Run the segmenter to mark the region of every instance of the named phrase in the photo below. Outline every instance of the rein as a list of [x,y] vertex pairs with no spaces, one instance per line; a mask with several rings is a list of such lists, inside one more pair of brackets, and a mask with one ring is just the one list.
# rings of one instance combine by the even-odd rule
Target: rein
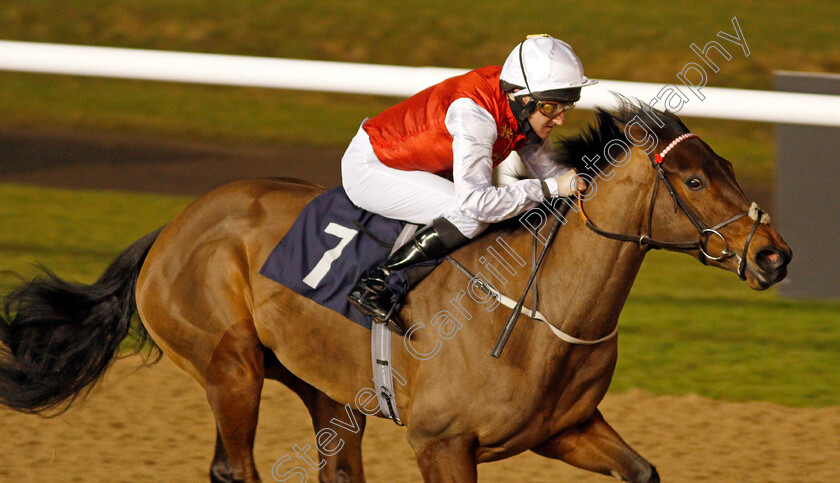
[[[532,272],[519,300],[513,308],[512,312],[491,354],[494,358],[499,358],[516,323],[523,307],[525,297],[530,289],[536,278],[539,270],[555,237],[561,225],[559,219],[555,219],[545,245],[540,255],[535,264]],[[563,213],[568,209],[568,205],[565,205]]]
[[[656,172],[655,182],[649,206],[647,235],[634,235],[609,232],[598,228],[586,215],[582,202],[582,197],[578,196],[578,212],[588,228],[597,234],[607,238],[625,242],[631,242],[657,249],[675,250],[680,251],[699,250],[702,255],[701,262],[705,264],[710,260],[719,261],[735,256],[739,259],[738,275],[741,280],[746,280],[747,260],[747,253],[753,237],[759,225],[769,223],[769,215],[759,209],[754,201],[749,209],[711,227],[707,226],[702,220],[679,195],[667,177],[662,165],[665,156],[681,142],[687,139],[700,137],[693,133],[687,133],[678,137],[663,150],[655,155],[652,164]],[[674,202],[674,210],[681,209],[698,231],[699,235],[697,240],[677,242],[657,240],[652,237],[652,223],[656,197],[660,182],[664,185]],[[728,241],[718,230],[748,215],[755,222],[747,238],[742,255],[729,250]],[[707,245],[712,235],[719,237],[725,246],[718,257],[708,253]]]
[[[558,232],[561,225],[561,217],[565,215],[571,205],[567,202],[561,209],[560,217],[555,216],[554,221],[544,247],[538,258],[536,256],[536,238],[534,238],[533,270],[519,300],[515,302],[490,284],[475,276],[465,267],[449,255],[445,257],[454,267],[468,278],[481,290],[497,300],[501,304],[513,310],[491,354],[494,358],[499,358],[523,309],[528,317],[547,324],[554,335],[567,343],[575,345],[592,345],[599,344],[615,337],[618,331],[618,325],[607,335],[595,340],[586,340],[577,338],[565,332],[553,324],[540,312],[536,309],[538,300],[536,277],[548,251]],[[524,307],[524,299],[533,284],[535,292],[533,300],[534,308]]]
[[[582,195],[577,195],[578,212],[587,227],[600,236],[624,242],[638,243],[640,247],[681,251],[698,250],[703,256],[700,261],[706,265],[708,260],[717,261],[724,260],[734,256],[739,258],[738,275],[741,280],[746,280],[747,256],[750,245],[759,225],[769,223],[769,217],[754,201],[748,210],[737,214],[711,227],[707,226],[703,221],[676,191],[662,167],[665,157],[684,140],[699,137],[693,133],[685,133],[675,139],[663,150],[655,155],[651,162],[656,174],[649,207],[647,235],[635,235],[611,232],[601,229],[590,220],[584,209]],[[674,203],[674,212],[680,208],[698,231],[699,239],[687,241],[668,241],[653,239],[652,234],[652,224],[657,194],[660,183],[665,186]],[[515,303],[495,288],[475,277],[464,267],[451,257],[446,257],[456,268],[474,281],[480,289],[497,299],[502,304],[513,309],[509,319],[491,355],[496,358],[500,357],[502,351],[523,308],[524,299],[535,280],[540,267],[550,246],[556,235],[560,224],[556,218],[539,259],[535,261],[533,270],[519,301]],[[740,255],[729,249],[728,239],[718,231],[730,224],[748,216],[755,221],[746,240],[743,251]],[[609,334],[597,340],[584,340],[576,338],[564,332],[549,322],[544,315],[537,311],[536,306],[532,309],[524,308],[531,318],[546,323],[557,337],[570,344],[589,345],[597,344],[613,338],[617,334],[618,326]],[[725,246],[718,257],[709,253],[707,245],[712,235],[719,237]],[[565,215],[569,205],[567,203],[562,214]]]
[[[595,345],[610,339],[616,335],[618,331],[618,324],[611,333],[599,339],[593,340],[586,340],[577,338],[563,331],[548,321],[547,317],[535,308],[538,304],[534,303],[534,308],[522,307],[522,312],[529,317],[547,324],[550,330],[560,339],[570,344],[581,345]],[[473,275],[470,271],[451,256],[445,258],[459,271],[471,280],[480,290],[494,298],[502,305],[511,309],[515,309],[517,302],[510,298],[494,287],[480,278]]]

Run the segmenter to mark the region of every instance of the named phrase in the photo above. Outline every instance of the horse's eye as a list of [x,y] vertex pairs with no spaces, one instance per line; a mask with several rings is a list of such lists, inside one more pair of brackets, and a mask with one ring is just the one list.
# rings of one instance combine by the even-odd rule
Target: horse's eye
[[697,190],[702,189],[704,185],[700,178],[696,177],[693,177],[686,181],[686,184],[690,190]]

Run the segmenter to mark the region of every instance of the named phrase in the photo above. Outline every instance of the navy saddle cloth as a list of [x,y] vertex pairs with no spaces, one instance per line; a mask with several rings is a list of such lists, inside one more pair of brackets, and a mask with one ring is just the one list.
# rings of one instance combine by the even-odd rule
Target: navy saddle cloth
[[372,322],[371,318],[360,313],[347,301],[346,295],[365,272],[386,260],[393,244],[404,227],[405,222],[389,219],[358,208],[350,201],[342,187],[337,187],[321,194],[305,207],[288,232],[273,250],[259,272],[265,276],[369,329]]

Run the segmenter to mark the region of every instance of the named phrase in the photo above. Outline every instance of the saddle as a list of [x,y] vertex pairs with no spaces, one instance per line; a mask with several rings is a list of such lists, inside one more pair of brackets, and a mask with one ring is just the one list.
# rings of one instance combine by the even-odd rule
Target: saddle
[[260,274],[271,279],[370,330],[373,319],[358,312],[346,299],[346,295],[364,273],[386,260],[399,236],[407,224],[401,221],[390,219],[358,208],[350,200],[341,186],[327,191],[314,199],[303,209],[291,228],[275,247],[260,270]]
[[348,302],[346,295],[364,273],[385,261],[393,250],[412,238],[417,226],[371,213],[356,207],[350,200],[342,187],[337,187],[318,196],[303,209],[291,228],[275,247],[260,270],[260,274],[342,315],[353,322],[371,330],[371,354],[374,385],[382,414],[402,426],[394,399],[393,372],[391,365],[391,332],[383,324],[373,323],[372,318],[361,313]]

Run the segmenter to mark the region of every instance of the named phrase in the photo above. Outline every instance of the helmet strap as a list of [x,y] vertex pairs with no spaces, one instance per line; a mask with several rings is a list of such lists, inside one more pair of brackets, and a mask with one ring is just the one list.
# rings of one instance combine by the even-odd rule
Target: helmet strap
[[521,70],[526,86],[528,93],[533,100],[533,94],[528,83],[527,76],[524,68],[524,64],[522,50],[524,42],[523,40],[519,45],[519,54],[520,66]]
[[519,45],[519,54],[520,66],[521,70],[526,86],[528,93],[529,98],[529,102],[525,106],[525,111],[527,112],[528,116],[536,110],[537,102],[536,97],[534,93],[530,88],[524,66],[523,56],[522,51],[523,45],[525,41],[522,41]]
[[527,142],[530,144],[541,143],[542,141],[532,128],[529,122],[529,116],[536,108],[536,101],[532,99],[527,103],[525,103],[519,98],[511,96],[508,99],[510,108],[516,119],[518,124],[518,130],[527,136]]
[[534,111],[536,108],[536,102],[532,100],[527,103],[523,102],[521,98],[511,96],[508,99],[509,105],[512,112],[518,123],[521,125],[527,121],[529,117]]
[[540,144],[544,141],[532,128],[529,123],[527,119],[523,122],[523,129],[526,135],[526,144]]
[[521,101],[521,99],[513,96],[508,97],[509,105],[511,110],[519,125],[519,131],[526,135],[528,144],[542,143],[542,140],[531,127],[528,118],[536,109],[537,101],[530,89],[524,67],[522,48],[525,41],[519,43],[519,54],[520,66],[528,93],[529,99],[527,103]]

